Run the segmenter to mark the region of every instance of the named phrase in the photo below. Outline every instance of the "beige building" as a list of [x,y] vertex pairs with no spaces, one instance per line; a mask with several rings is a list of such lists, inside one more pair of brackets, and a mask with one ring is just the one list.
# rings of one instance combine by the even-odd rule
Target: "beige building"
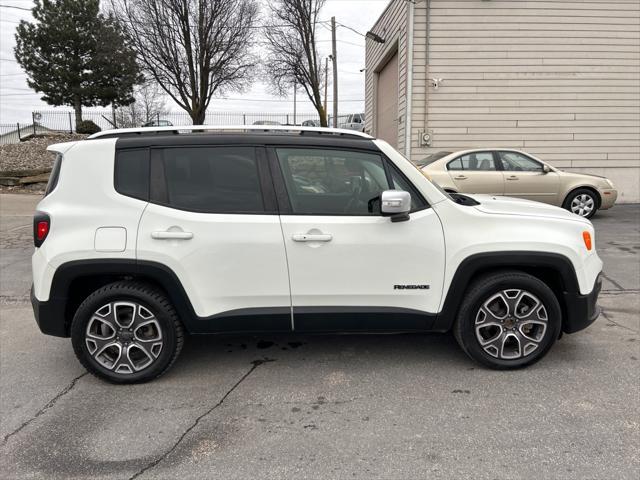
[[366,54],[366,131],[387,140],[414,161],[436,151],[491,147],[507,147],[525,150],[562,169],[604,175],[610,178],[620,191],[619,202],[640,202],[640,0],[450,0],[392,0],[371,30],[385,41],[380,43],[368,38]]

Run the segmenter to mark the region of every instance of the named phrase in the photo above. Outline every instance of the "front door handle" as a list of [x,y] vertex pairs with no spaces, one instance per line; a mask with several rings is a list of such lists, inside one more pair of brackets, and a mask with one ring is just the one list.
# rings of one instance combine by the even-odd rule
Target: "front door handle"
[[459,175],[455,177],[453,177],[457,180],[464,180],[468,178],[468,177],[463,175]]
[[332,240],[332,234],[306,234],[293,234],[292,239],[296,242],[328,242]]
[[162,240],[167,239],[176,239],[187,240],[192,239],[194,235],[192,232],[178,231],[172,231],[155,231],[150,234],[153,239],[158,239]]
[[507,177],[507,180],[517,180],[520,178],[514,175],[510,175],[512,176]]

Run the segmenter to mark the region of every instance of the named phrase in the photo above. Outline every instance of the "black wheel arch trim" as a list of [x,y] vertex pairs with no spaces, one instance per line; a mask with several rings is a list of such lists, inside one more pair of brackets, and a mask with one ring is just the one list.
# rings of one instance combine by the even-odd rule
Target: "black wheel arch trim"
[[58,267],[53,276],[49,300],[45,302],[38,301],[32,294],[32,302],[37,322],[42,332],[55,336],[68,337],[71,321],[75,312],[69,301],[69,289],[73,282],[86,278],[104,276],[119,279],[131,277],[144,281],[151,281],[159,285],[171,301],[186,329],[191,332],[198,329],[194,321],[198,318],[178,277],[169,267],[156,262],[127,259],[94,259],[90,260],[78,260],[65,263]]
[[600,288],[598,278],[591,293],[587,295],[581,295],[575,270],[570,259],[563,255],[554,253],[526,251],[500,251],[482,253],[471,255],[461,262],[454,275],[446,294],[443,306],[433,326],[433,330],[442,332],[450,330],[454,322],[464,295],[473,278],[484,272],[509,269],[529,271],[542,270],[551,271],[559,277],[561,291],[554,291],[560,303],[563,314],[563,321],[562,330],[566,333],[572,333],[585,328],[597,318],[599,311],[595,305]]

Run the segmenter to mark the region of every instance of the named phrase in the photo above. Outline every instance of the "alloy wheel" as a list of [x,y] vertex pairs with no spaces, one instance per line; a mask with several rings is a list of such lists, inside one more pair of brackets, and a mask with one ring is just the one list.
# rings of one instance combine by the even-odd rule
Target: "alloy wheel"
[[540,347],[548,327],[548,316],[546,308],[539,298],[528,291],[519,289],[507,289],[494,294],[484,301],[476,313],[474,326],[476,338],[483,350],[493,357],[504,360],[514,360],[529,356]]
[[138,303],[130,301],[115,301],[104,305],[94,312],[87,325],[85,336],[85,344],[90,355],[102,367],[119,374],[132,374],[151,366],[161,353],[164,344],[162,330],[160,324],[153,313],[147,308]]
[[595,201],[593,197],[587,194],[580,194],[575,196],[571,202],[570,208],[572,213],[585,217],[588,217],[593,211],[595,207]]

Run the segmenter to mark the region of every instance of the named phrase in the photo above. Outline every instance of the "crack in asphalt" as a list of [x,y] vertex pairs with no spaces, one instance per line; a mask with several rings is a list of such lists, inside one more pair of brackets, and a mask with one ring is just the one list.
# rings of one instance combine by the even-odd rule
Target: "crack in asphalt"
[[625,289],[624,287],[617,282],[611,278],[604,272],[602,272],[602,276],[620,290],[624,291]]
[[5,306],[19,306],[31,303],[28,295],[0,295],[0,305]]
[[640,333],[634,329],[620,324],[610,318],[610,316],[606,313],[604,309],[601,309],[601,313],[604,318],[609,322],[617,326],[618,327],[622,328],[637,334]]
[[602,295],[611,295],[615,296],[616,295],[631,294],[635,294],[640,293],[640,289],[636,289],[616,290],[607,290],[603,289],[601,292]]
[[252,361],[252,367],[230,388],[218,402],[202,414],[196,418],[194,422],[186,429],[169,449],[155,460],[131,476],[128,480],[133,480],[156,466],[173,453],[184,439],[200,422],[204,418],[210,414],[216,409],[221,406],[227,397],[262,364],[275,361],[276,360],[266,358]]
[[56,404],[58,400],[70,392],[81,378],[89,374],[85,371],[84,373],[76,377],[61,391],[46,404],[34,415],[26,421],[21,424],[18,428],[6,435],[3,439],[1,446],[5,446],[10,438],[18,433]]

